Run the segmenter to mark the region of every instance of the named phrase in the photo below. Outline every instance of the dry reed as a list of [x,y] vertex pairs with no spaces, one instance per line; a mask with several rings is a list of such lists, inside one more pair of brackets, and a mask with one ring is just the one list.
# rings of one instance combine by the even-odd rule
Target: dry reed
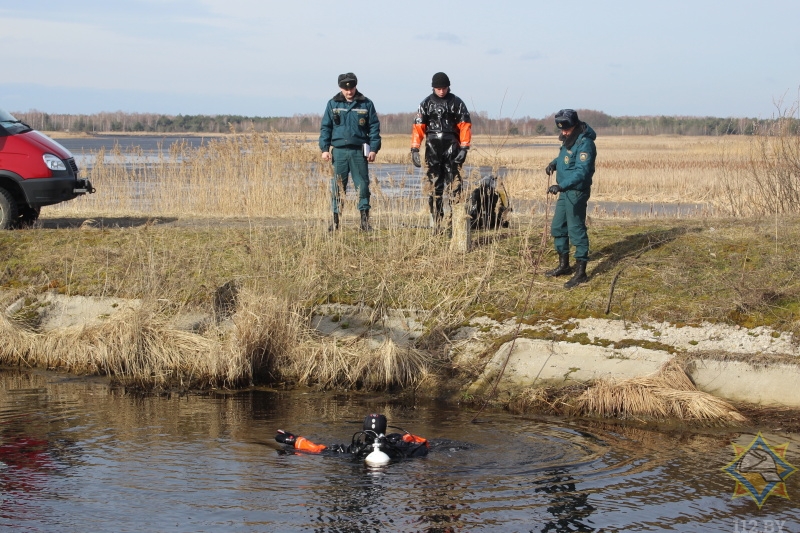
[[533,412],[562,415],[645,421],[680,421],[688,424],[738,426],[748,421],[731,404],[714,396],[697,390],[683,369],[674,359],[663,365],[661,369],[653,375],[622,380],[599,380],[586,386],[526,388],[509,401],[509,408],[518,413]]
[[431,354],[409,347],[400,347],[388,338],[377,348],[372,346],[370,340],[357,338],[347,340],[325,339],[314,336],[309,338],[297,348],[289,365],[283,373],[283,377],[300,384],[314,386],[325,389],[360,389],[371,390],[414,387],[431,377],[437,361]]
[[572,401],[567,401],[568,405],[567,412],[574,415],[603,417],[665,420],[672,419],[690,422],[713,423],[729,425],[741,424],[746,420],[732,405],[714,396],[697,390],[683,369],[674,360],[667,363],[654,375],[618,381],[608,380],[601,380],[591,386]]
[[[116,149],[87,155],[92,161],[88,175],[99,192],[46,209],[45,216],[84,215],[206,216],[289,217],[303,220],[328,218],[330,168],[321,162],[314,136],[250,133],[215,137],[196,149],[180,142],[157,154],[146,154],[135,148],[127,152]],[[742,136],[710,137],[659,136],[655,137],[598,137],[598,162],[592,194],[593,201],[704,204],[731,211],[730,189],[726,185],[732,173],[750,166],[752,138]],[[558,154],[558,140],[553,137],[511,138],[501,139],[476,135],[464,174],[468,184],[474,184],[483,174],[505,171],[503,181],[513,200],[542,201],[548,180],[542,169]],[[373,214],[383,217],[383,227],[393,224],[427,224],[427,210],[419,200],[417,180],[421,172],[410,165],[407,136],[391,135],[384,138],[384,147],[372,169]],[[390,173],[381,167],[389,164],[400,166]],[[351,191],[348,213],[355,211]],[[418,215],[409,220],[398,215]],[[389,187],[394,194],[383,193]]]
[[135,309],[127,309],[98,324],[58,328],[44,333],[32,331],[15,323],[3,313],[0,317],[0,335],[4,340],[0,353],[0,361],[6,364],[52,368],[82,374],[108,375],[116,382],[137,388],[192,387],[222,387],[281,381],[324,388],[355,388],[371,390],[415,386],[431,376],[436,364],[434,356],[411,347],[399,348],[390,338],[375,348],[368,339],[357,338],[350,341],[323,339],[308,327],[308,318],[295,303],[246,290],[238,295],[237,311],[229,323],[207,325],[200,334],[177,329],[170,323],[167,310],[146,305]]

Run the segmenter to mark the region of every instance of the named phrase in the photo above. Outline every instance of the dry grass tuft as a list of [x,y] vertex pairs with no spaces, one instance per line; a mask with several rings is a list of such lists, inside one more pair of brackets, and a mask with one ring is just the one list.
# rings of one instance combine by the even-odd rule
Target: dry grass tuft
[[251,289],[242,291],[239,295],[239,307],[233,318],[233,329],[226,334],[224,330],[216,330],[205,334],[215,333],[224,340],[221,350],[231,360],[240,361],[242,365],[240,379],[246,379],[251,382],[273,382],[281,373],[281,367],[287,365],[295,356],[303,338],[308,336],[307,317],[297,303],[293,303],[281,297],[267,296]]
[[684,421],[734,425],[742,424],[746,419],[730,404],[709,394],[697,390],[682,368],[676,363],[672,361],[665,364],[660,371],[651,376],[619,381],[601,380],[583,392],[580,396],[570,403],[569,414],[621,418],[639,418],[661,420],[675,419]]
[[554,387],[527,388],[509,402],[509,409],[516,413],[535,412],[559,415],[579,416],[651,421],[678,421],[703,425],[739,426],[748,420],[730,404],[712,395],[697,390],[681,366],[673,360],[667,363],[655,375],[618,381],[601,380],[588,387],[577,386],[560,388]]
[[207,328],[203,335],[176,329],[170,324],[168,311],[153,303],[144,305],[138,309],[126,309],[99,324],[67,327],[41,333],[22,327],[3,313],[0,317],[0,336],[5,341],[0,349],[0,359],[3,363],[63,370],[80,374],[106,375],[123,385],[146,389],[172,387],[220,387],[252,382],[253,375],[268,373],[276,358],[293,345],[300,320],[273,299],[262,299],[246,294],[244,310],[236,316],[232,327],[225,330],[218,326]]
[[430,377],[437,364],[436,358],[428,353],[409,347],[401,348],[390,339],[386,339],[379,347],[373,347],[367,339],[355,338],[346,340],[338,339],[323,339],[316,336],[310,336],[293,353],[293,359],[284,374],[284,378],[305,385],[315,386],[324,389],[355,389],[376,390],[396,387],[403,388],[417,386]]

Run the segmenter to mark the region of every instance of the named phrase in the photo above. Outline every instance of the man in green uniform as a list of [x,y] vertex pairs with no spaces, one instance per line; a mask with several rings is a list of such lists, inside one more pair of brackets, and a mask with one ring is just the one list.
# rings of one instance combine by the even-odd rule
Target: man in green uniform
[[596,134],[590,126],[579,120],[577,112],[571,109],[562,109],[555,116],[556,125],[560,131],[559,139],[562,143],[559,156],[546,167],[545,171],[548,176],[556,171],[556,184],[548,187],[548,193],[558,195],[554,214],[551,224],[551,232],[559,259],[558,267],[546,272],[546,276],[556,277],[571,274],[573,270],[569,263],[570,245],[575,245],[576,266],[573,277],[564,284],[565,288],[570,288],[587,281],[586,268],[589,257],[589,241],[585,222],[588,202],[595,168],[596,152],[595,142]]
[[327,104],[321,123],[319,142],[323,161],[333,161],[335,177],[331,181],[333,220],[329,230],[339,230],[340,215],[348,181],[348,175],[352,175],[353,182],[359,196],[358,209],[361,215],[360,224],[361,230],[368,231],[372,230],[369,219],[370,201],[368,162],[373,162],[381,146],[380,123],[373,103],[357,90],[357,78],[353,73],[339,74],[338,81],[340,91]]

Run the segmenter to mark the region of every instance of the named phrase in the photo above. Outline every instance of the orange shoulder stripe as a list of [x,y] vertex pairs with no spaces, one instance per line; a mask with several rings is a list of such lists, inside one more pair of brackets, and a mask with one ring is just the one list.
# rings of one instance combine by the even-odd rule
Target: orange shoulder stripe
[[411,148],[419,148],[424,140],[426,131],[427,128],[425,124],[413,124],[412,131]]
[[462,122],[458,124],[460,147],[469,147],[471,142],[471,129],[472,123]]

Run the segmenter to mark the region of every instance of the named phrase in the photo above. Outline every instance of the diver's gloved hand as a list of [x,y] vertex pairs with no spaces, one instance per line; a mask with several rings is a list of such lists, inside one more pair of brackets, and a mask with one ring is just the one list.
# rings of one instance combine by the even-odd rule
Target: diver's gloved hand
[[419,168],[421,167],[421,163],[419,151],[419,148],[411,148],[411,156],[412,162],[415,167]]
[[294,434],[279,429],[276,434],[275,439],[277,442],[289,445],[294,445],[296,438]]
[[460,150],[456,155],[453,160],[454,163],[460,165],[464,163],[466,159],[468,148],[464,147],[460,149]]

